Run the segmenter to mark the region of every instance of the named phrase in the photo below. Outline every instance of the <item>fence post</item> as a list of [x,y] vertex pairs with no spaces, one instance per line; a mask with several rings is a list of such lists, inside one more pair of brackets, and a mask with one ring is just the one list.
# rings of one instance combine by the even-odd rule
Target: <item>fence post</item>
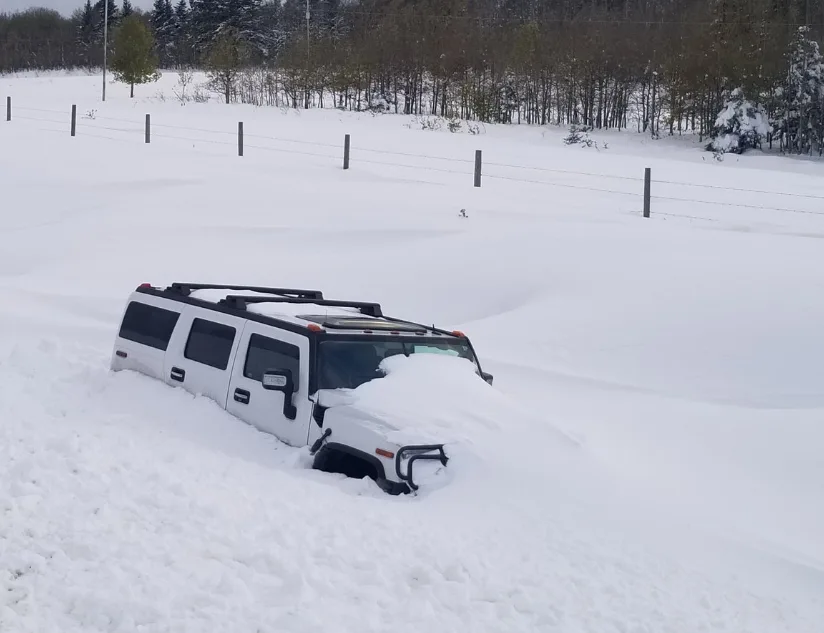
[[244,156],[243,133],[243,122],[238,122],[238,156]]
[[651,168],[645,168],[644,187],[644,202],[643,217],[650,218],[651,185]]
[[482,163],[482,150],[476,150],[475,155],[474,183],[474,187],[481,187]]
[[148,144],[151,142],[151,133],[150,114],[147,113],[145,116],[145,143]]
[[7,96],[6,105],[6,121],[11,121],[12,111],[12,103],[11,96]]
[[76,107],[73,103],[71,113],[71,135],[72,137],[76,136]]
[[343,167],[344,171],[349,169],[350,155],[350,135],[345,133],[344,150]]

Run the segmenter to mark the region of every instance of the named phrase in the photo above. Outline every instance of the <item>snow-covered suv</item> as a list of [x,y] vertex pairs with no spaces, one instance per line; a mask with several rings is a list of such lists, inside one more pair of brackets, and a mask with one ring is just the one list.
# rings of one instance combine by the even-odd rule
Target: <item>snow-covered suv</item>
[[330,390],[350,390],[383,375],[378,365],[389,356],[434,351],[451,354],[471,361],[482,378],[491,384],[492,376],[483,372],[470,342],[465,335],[385,316],[377,303],[325,300],[321,291],[232,285],[175,283],[163,289],[143,283],[132,294],[125,309],[112,355],[112,370],[133,370],[213,400],[233,415],[294,447],[310,446],[315,468],[361,478],[369,476],[384,490],[395,495],[417,489],[413,465],[420,460],[435,460],[446,466],[448,458],[442,444],[394,444],[378,418],[360,419],[347,406],[325,405],[322,395]]

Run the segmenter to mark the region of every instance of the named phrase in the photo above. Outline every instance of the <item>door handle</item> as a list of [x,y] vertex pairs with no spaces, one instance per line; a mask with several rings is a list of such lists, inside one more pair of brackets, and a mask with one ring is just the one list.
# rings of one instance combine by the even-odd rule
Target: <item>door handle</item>
[[176,367],[172,367],[170,375],[171,379],[178,382],[183,382],[185,378],[185,371]]
[[250,392],[246,390],[238,388],[234,393],[234,400],[239,403],[244,404],[249,404],[250,400]]

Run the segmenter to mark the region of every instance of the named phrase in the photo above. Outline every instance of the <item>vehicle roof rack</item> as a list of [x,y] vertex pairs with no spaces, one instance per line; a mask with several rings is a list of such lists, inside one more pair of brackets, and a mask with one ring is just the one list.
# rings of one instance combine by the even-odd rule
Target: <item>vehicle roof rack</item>
[[189,296],[193,290],[215,290],[246,291],[290,297],[301,298],[316,300],[323,300],[323,295],[321,291],[299,289],[236,285],[214,284],[184,283],[176,282],[171,284],[168,289],[179,293],[184,296]]
[[454,337],[461,338],[455,331],[449,331],[442,328],[437,328],[434,324],[430,326],[412,321],[386,316],[382,317],[388,321],[395,323],[403,324],[421,327],[438,334]]
[[364,319],[357,317],[327,317],[318,315],[318,316],[305,317],[329,329],[386,331],[412,333],[419,335],[425,335],[429,328],[418,324],[407,323],[389,319],[385,317],[378,319]]
[[379,303],[344,301],[332,300],[285,296],[281,297],[253,297],[238,295],[230,295],[218,302],[239,309],[246,309],[249,304],[271,303],[307,304],[331,307],[345,307],[357,309],[364,315],[377,318],[384,317]]

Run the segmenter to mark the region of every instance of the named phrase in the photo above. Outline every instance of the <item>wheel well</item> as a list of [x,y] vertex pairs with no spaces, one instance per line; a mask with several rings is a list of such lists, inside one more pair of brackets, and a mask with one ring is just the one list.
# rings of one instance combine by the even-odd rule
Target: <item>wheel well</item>
[[330,443],[323,446],[317,454],[314,461],[313,467],[324,472],[339,473],[349,477],[360,479],[368,477],[376,481],[385,479],[385,472],[382,464],[377,458],[370,456],[363,452],[341,444]]

